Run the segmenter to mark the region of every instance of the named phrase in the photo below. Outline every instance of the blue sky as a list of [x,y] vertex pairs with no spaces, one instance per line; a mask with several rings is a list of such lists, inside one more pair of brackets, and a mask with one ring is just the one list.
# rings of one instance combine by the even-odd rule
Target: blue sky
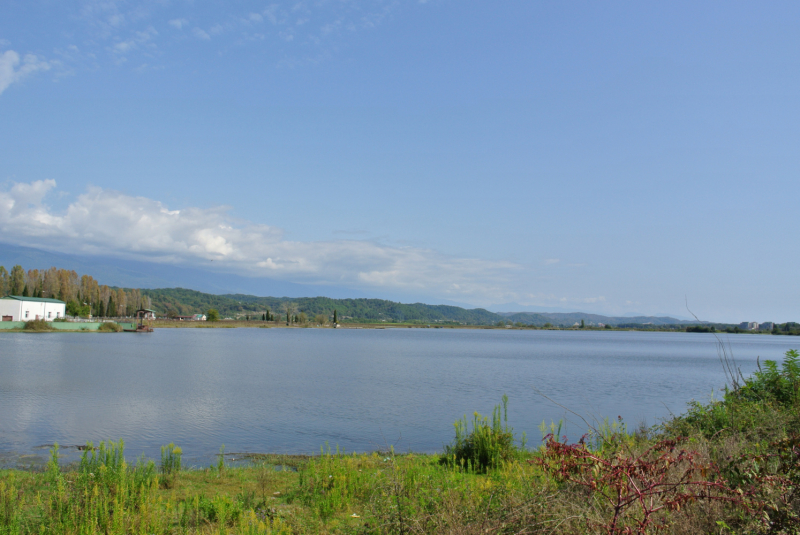
[[461,303],[489,307],[502,303],[606,313],[686,314],[685,299],[700,317],[722,321],[798,321],[797,245],[799,169],[800,6],[796,3],[487,2],[466,0],[390,1],[70,1],[5,0],[0,6],[0,242],[56,251],[158,262],[412,301]]

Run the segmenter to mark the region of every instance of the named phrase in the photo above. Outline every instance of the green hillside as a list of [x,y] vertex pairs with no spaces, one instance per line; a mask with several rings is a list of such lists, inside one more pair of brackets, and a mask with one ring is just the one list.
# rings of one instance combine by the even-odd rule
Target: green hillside
[[263,297],[241,294],[216,295],[180,288],[140,290],[142,297],[149,297],[158,315],[188,315],[204,312],[210,308],[218,309],[222,317],[239,318],[247,317],[258,318],[267,310],[279,317],[288,305],[292,305],[295,313],[304,312],[310,319],[320,314],[331,318],[335,309],[341,322],[353,322],[374,323],[385,322],[427,324],[495,325],[501,322],[541,327],[547,324],[569,327],[584,320],[587,326],[605,324],[614,326],[675,325],[696,323],[665,317],[612,317],[578,312],[572,313],[511,313],[498,314],[482,309],[466,309],[455,306],[399,303],[380,299],[335,299],[324,297],[289,298],[285,297]]
[[142,290],[142,295],[150,298],[154,309],[160,315],[187,315],[203,312],[210,308],[216,308],[223,317],[260,316],[267,310],[276,315],[280,315],[288,303],[294,305],[297,313],[304,312],[311,318],[319,314],[331,317],[335,309],[341,322],[353,322],[451,323],[455,324],[484,325],[494,324],[504,319],[498,315],[483,309],[468,310],[454,306],[398,303],[379,299],[333,299],[324,297],[302,298],[291,298],[261,297],[239,294],[215,295],[179,288],[170,289],[152,289]]
[[548,324],[557,327],[570,327],[582,320],[590,327],[602,324],[620,327],[676,326],[697,323],[666,317],[638,316],[634,317],[615,317],[584,313],[526,312],[497,314],[481,308],[467,309],[453,306],[397,303],[383,299],[332,299],[328,297],[262,297],[240,294],[215,295],[182,288],[164,288],[152,290],[141,290],[142,297],[149,297],[158,315],[183,316],[204,312],[210,308],[216,308],[224,318],[243,318],[248,316],[257,320],[267,310],[276,316],[281,316],[287,305],[292,305],[295,313],[305,312],[309,319],[321,314],[331,319],[335,309],[341,323],[395,323],[481,325],[496,325],[500,322],[542,327]]

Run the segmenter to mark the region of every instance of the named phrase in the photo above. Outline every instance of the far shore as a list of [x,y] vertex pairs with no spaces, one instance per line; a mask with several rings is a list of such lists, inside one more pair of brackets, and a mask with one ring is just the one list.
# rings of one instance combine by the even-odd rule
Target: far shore
[[452,325],[397,323],[352,323],[338,324],[338,328],[330,324],[321,325],[312,323],[288,325],[284,322],[252,320],[191,321],[190,321],[157,320],[148,322],[153,328],[277,328],[300,329],[373,329],[402,328],[439,328],[462,329],[505,329],[501,327],[483,325]]
[[[330,323],[322,325],[310,322],[303,324],[296,323],[289,325],[284,321],[273,321],[230,319],[224,319],[216,321],[199,320],[177,320],[161,318],[154,320],[145,320],[145,324],[155,329],[222,329],[241,328],[326,329],[467,329],[522,331],[539,330],[589,332],[619,332],[626,331],[649,332],[689,332],[684,329],[650,328],[643,326],[639,328],[628,326],[622,327],[566,326],[474,325],[426,323],[341,323],[336,326]],[[36,330],[30,330],[19,327],[3,329],[0,324],[0,333],[37,333],[66,332],[91,333],[114,332],[96,329],[101,323],[134,324],[138,322],[129,318],[97,318],[96,322],[83,320],[70,324],[75,325],[85,324],[94,326],[87,329],[68,329],[60,328]],[[739,332],[721,331],[700,332],[707,334],[746,334],[775,335],[768,331],[743,331]]]

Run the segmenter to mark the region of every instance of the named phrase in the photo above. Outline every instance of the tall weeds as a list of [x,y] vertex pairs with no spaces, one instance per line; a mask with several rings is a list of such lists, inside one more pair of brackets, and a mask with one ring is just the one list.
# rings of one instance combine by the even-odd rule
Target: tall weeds
[[470,430],[466,416],[461,420],[454,422],[455,436],[453,443],[445,446],[441,462],[484,473],[491,469],[500,467],[502,463],[511,460],[517,453],[513,431],[507,424],[507,412],[508,398],[505,394],[502,399],[502,404],[495,407],[493,411],[491,421],[477,412],[473,413]]
[[161,447],[161,460],[159,470],[161,477],[161,483],[166,488],[172,488],[175,484],[178,475],[181,469],[182,449],[172,443]]

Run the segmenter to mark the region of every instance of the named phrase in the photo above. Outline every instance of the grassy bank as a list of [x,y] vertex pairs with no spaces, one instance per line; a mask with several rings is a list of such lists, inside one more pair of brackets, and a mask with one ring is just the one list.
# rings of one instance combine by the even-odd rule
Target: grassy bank
[[[123,325],[112,321],[77,323],[62,321],[48,321],[41,319],[37,319],[24,322],[4,322],[0,323],[0,333],[17,333],[22,332],[27,333],[80,332],[104,333],[111,332],[123,332]],[[132,327],[131,323],[123,324]]]
[[558,426],[542,427],[543,440],[530,449],[520,444],[506,423],[503,404],[487,419],[477,415],[456,423],[454,442],[440,455],[395,455],[392,451],[350,455],[329,450],[315,457],[251,456],[251,467],[227,467],[223,455],[215,465],[203,470],[182,470],[180,447],[164,446],[160,463],[142,460],[130,466],[124,461],[122,444],[105,444],[85,450],[79,466],[60,467],[56,448],[45,472],[7,471],[0,472],[0,533],[253,533],[750,533],[795,534],[800,532],[800,357],[792,350],[781,363],[767,362],[748,379],[731,375],[732,388],[719,400],[689,406],[689,411],[654,428],[630,432],[622,422],[603,423],[574,445],[558,437]]

